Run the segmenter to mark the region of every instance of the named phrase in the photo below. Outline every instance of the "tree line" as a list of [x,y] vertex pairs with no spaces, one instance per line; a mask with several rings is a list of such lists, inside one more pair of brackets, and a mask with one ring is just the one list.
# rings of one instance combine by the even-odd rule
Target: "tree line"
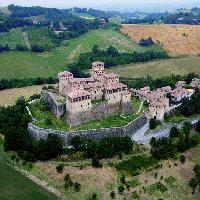
[[76,62],[72,63],[68,65],[68,68],[73,71],[77,70],[77,74],[80,74],[80,71],[84,69],[89,69],[91,65],[91,63],[97,60],[104,62],[106,68],[118,65],[120,65],[138,62],[145,62],[156,59],[164,59],[169,57],[167,53],[164,50],[160,51],[154,51],[150,50],[143,53],[136,52],[130,53],[121,53],[114,47],[110,46],[106,51],[104,50],[100,50],[97,45],[94,45],[92,52],[82,53],[79,56]]
[[19,79],[14,79],[10,80],[2,79],[0,81],[0,90],[12,88],[17,88],[29,86],[36,85],[50,84],[54,84],[58,83],[58,79],[56,78],[48,77],[50,78],[42,78],[38,77],[36,78]]

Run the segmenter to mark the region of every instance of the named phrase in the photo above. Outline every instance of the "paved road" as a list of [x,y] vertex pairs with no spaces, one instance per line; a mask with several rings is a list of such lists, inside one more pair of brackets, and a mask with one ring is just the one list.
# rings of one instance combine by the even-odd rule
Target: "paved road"
[[[159,138],[165,137],[169,137],[170,131],[172,126],[176,126],[174,125],[172,125],[164,124],[164,128],[151,132],[148,134],[149,129],[149,125],[148,123],[146,124],[132,136],[132,138],[136,143],[141,144],[148,144],[150,141],[152,137]],[[195,119],[191,120],[191,122],[193,125],[197,123],[200,118]],[[181,124],[176,124],[177,127],[180,128],[183,126],[183,123],[179,123]]]

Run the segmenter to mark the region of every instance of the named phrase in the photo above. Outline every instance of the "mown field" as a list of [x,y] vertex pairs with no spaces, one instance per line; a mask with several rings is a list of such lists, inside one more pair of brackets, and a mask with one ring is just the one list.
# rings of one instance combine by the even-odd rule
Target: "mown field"
[[42,90],[42,86],[29,86],[27,87],[11,89],[8,89],[0,91],[0,106],[5,106],[14,105],[15,101],[19,98],[17,97],[23,96],[27,98],[33,95],[34,94],[40,94]]
[[[121,52],[131,52],[135,51],[139,52],[143,52],[149,49],[158,50],[160,48],[156,47],[145,48],[140,46],[127,37],[115,31],[111,30],[106,30],[100,29],[91,31],[84,35],[78,38],[70,40],[62,46],[57,48],[50,52],[41,53],[25,52],[19,52],[15,51],[9,52],[5,52],[0,54],[0,68],[1,72],[0,74],[0,78],[11,79],[18,78],[43,77],[48,77],[50,76],[55,77],[59,71],[65,70],[66,64],[72,62],[78,57],[80,53],[91,51],[91,50],[94,45],[99,45],[100,49],[105,49],[112,45],[117,48]],[[4,39],[2,37],[2,42]],[[24,38],[27,39],[27,37]]]
[[15,169],[8,165],[9,161],[4,157],[4,154],[2,150],[1,151],[2,145],[2,141],[0,141],[0,187],[1,185],[0,194],[0,199],[3,200],[54,200],[58,200],[58,198],[33,182],[15,170]]
[[123,27],[121,31],[126,34],[135,41],[138,42],[140,39],[145,38],[152,37],[152,38],[155,42],[159,44],[165,49],[172,55],[193,55],[200,54],[200,42],[199,44],[200,36],[200,26],[194,25],[123,25]]
[[162,60],[150,61],[152,62],[134,64],[122,65],[108,69],[109,72],[113,72],[118,74],[123,77],[134,78],[140,77],[144,77],[148,75],[152,77],[152,78],[156,78],[173,74],[174,75],[184,75],[189,73],[192,72],[199,74],[200,74],[200,56],[193,56],[189,57],[171,58],[170,59]]

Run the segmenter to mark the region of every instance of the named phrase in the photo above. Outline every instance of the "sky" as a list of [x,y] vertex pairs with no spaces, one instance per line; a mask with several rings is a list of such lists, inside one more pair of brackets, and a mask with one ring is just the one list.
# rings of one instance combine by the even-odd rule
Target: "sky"
[[13,4],[27,6],[33,6],[37,5],[47,7],[66,8],[78,6],[79,7],[89,7],[103,9],[115,10],[126,9],[141,9],[143,8],[148,9],[153,8],[166,9],[171,8],[190,7],[199,6],[200,8],[200,0],[105,0],[53,0],[0,0],[0,6],[6,6],[10,4]]

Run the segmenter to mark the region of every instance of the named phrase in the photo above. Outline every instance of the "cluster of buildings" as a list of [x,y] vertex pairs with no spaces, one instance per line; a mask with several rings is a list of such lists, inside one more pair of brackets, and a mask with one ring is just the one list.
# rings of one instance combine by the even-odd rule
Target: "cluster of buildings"
[[[88,122],[92,120],[98,119],[110,116],[119,115],[129,114],[133,112],[133,107],[131,101],[131,94],[128,90],[128,87],[119,81],[119,75],[112,73],[106,73],[104,67],[104,62],[94,62],[90,71],[90,78],[75,78],[71,72],[66,71],[58,73],[59,83],[59,93],[64,99],[65,105],[65,109],[61,108],[62,112],[58,113],[59,107],[55,101],[53,103],[56,116],[60,117],[63,113],[63,109],[66,117],[67,122],[70,126],[74,126],[82,124]],[[55,98],[51,98],[51,103],[53,99],[57,99]]]
[[171,110],[170,103],[170,98],[172,103],[176,105],[181,103],[185,98],[189,98],[193,95],[195,91],[194,89],[196,88],[200,88],[200,79],[194,79],[191,83],[191,88],[193,89],[186,89],[186,83],[185,81],[181,81],[177,82],[175,89],[173,89],[169,86],[159,88],[155,91],[151,91],[149,86],[139,89],[131,89],[131,91],[134,96],[138,96],[141,101],[146,101],[149,105],[149,111],[148,115],[150,118],[154,118],[159,120],[163,120],[164,118],[164,114],[169,112]]
[[66,97],[66,110],[71,113],[76,113],[88,110],[92,108],[92,101],[99,100],[105,100],[108,104],[121,103],[126,103],[131,102],[131,94],[128,90],[127,86],[119,82],[119,77],[117,74],[109,73],[105,73],[104,67],[104,63],[100,62],[92,62],[92,68],[90,72],[91,77],[87,78],[74,78],[72,73],[67,71],[62,72],[58,74],[59,82],[59,93],[65,97]]
[[196,88],[200,88],[200,79],[193,79],[189,88],[185,81],[178,81],[174,89],[169,86],[159,88],[155,91],[151,91],[149,86],[138,89],[132,89],[128,90],[128,87],[119,81],[119,75],[112,73],[106,73],[105,71],[103,62],[93,62],[90,72],[90,77],[86,78],[75,78],[71,72],[66,71],[58,73],[59,83],[59,94],[64,100],[62,105],[58,105],[55,99],[55,95],[51,94],[50,99],[54,113],[59,117],[65,114],[67,122],[70,126],[75,126],[94,120],[110,116],[133,113],[133,106],[131,102],[131,95],[139,97],[140,100],[149,104],[149,112],[146,114],[148,118],[154,118],[160,120],[164,120],[164,115],[182,103],[185,98],[190,98],[194,93]]

